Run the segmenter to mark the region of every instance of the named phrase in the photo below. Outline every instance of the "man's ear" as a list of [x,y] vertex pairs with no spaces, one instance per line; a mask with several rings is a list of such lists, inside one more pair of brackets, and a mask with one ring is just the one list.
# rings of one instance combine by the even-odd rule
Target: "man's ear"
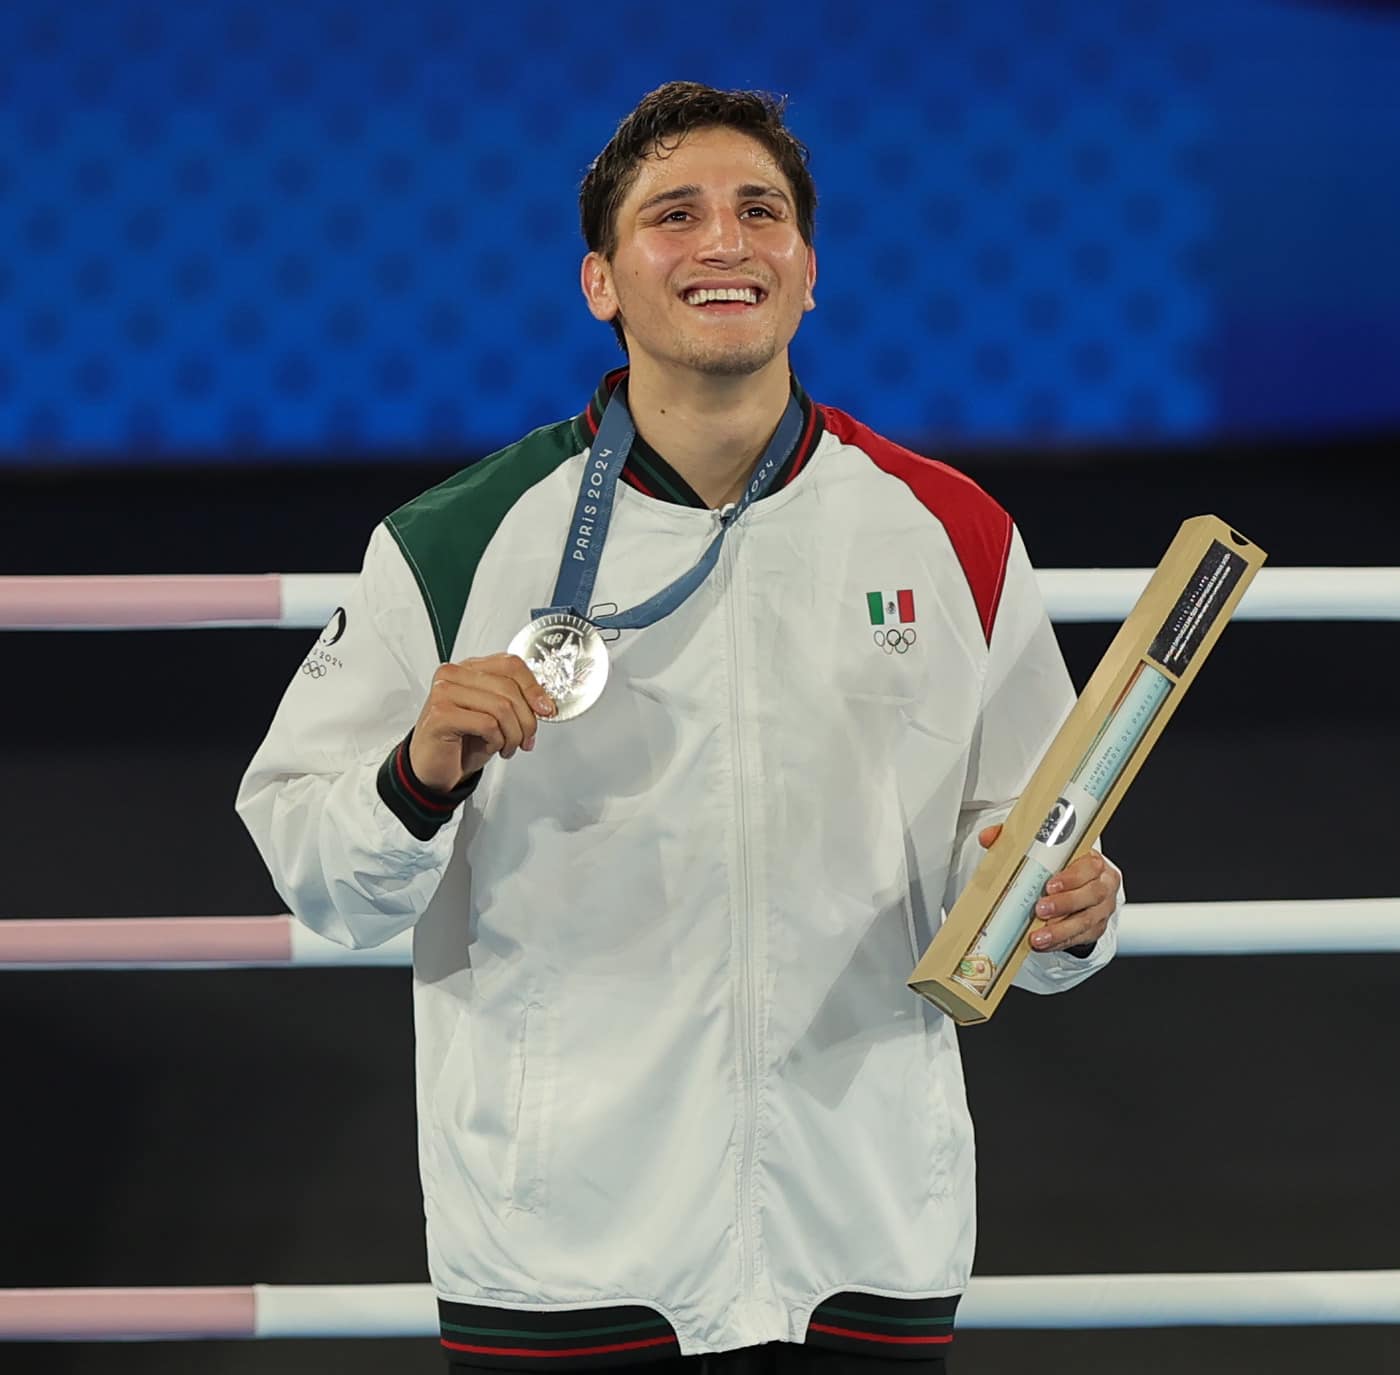
[[597,252],[589,252],[583,260],[581,267],[580,285],[591,314],[600,321],[611,322],[617,314],[619,309],[613,290],[611,266],[605,258]]
[[816,251],[814,245],[808,245],[808,260],[806,274],[806,290],[804,302],[804,311],[810,311],[815,308],[814,289],[817,273],[817,260]]

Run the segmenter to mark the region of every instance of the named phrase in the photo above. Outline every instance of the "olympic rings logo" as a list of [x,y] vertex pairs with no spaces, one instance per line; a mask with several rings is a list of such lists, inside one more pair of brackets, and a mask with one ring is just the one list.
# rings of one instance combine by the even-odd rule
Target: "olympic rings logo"
[[324,663],[314,660],[306,660],[301,666],[301,672],[317,679],[323,678],[328,670]]
[[917,633],[913,628],[906,629],[874,630],[874,642],[888,654],[895,653],[904,654],[917,642]]

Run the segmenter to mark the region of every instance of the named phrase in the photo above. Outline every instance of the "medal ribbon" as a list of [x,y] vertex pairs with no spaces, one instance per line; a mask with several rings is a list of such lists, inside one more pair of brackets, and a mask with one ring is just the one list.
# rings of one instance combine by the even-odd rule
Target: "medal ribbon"
[[549,607],[532,611],[533,617],[566,614],[586,620],[600,629],[635,629],[647,627],[675,611],[704,581],[716,564],[724,537],[751,503],[766,494],[799,437],[804,417],[796,398],[791,396],[781,419],[738,503],[722,514],[719,531],[694,566],[656,594],[629,610],[590,619],[588,613],[610,521],[617,483],[635,437],[635,427],[619,384],[608,403],[585,465],[569,536]]

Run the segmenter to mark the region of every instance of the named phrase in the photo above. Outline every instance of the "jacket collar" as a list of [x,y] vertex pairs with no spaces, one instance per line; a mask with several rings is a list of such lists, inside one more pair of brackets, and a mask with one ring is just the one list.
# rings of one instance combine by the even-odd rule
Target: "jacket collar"
[[[707,509],[707,504],[658,452],[637,434],[620,478],[648,496],[675,504]],[[812,403],[793,375],[792,392],[802,411],[804,423],[798,443],[786,460],[765,496],[770,496],[793,481],[805,466],[825,430],[820,409]],[[625,384],[630,369],[623,367],[605,374],[584,412],[578,418],[578,427],[586,444],[597,434],[604,409],[616,388]]]

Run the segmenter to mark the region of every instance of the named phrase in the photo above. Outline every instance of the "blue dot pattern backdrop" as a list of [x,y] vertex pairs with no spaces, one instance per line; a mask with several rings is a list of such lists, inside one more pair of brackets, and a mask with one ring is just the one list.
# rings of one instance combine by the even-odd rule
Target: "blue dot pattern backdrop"
[[[1399,420],[1400,272],[1392,250],[1358,267],[1345,235],[1396,243],[1400,141],[1400,25],[1383,11],[1281,0],[1228,0],[1186,7],[1159,0],[939,0],[881,5],[717,1],[702,12],[627,0],[612,6],[301,0],[293,5],[227,0],[8,0],[0,9],[0,464],[138,463],[258,458],[331,460],[483,453],[575,408],[620,355],[578,297],[577,182],[620,118],[646,90],[673,77],[787,93],[793,128],[811,145],[818,190],[819,309],[803,323],[793,359],[809,390],[919,447],[1178,441],[1287,424],[1362,429]],[[1326,396],[1309,399],[1309,329],[1324,315]],[[1331,176],[1302,231],[1286,197],[1307,197]],[[1270,101],[1293,114],[1271,143]],[[1295,82],[1300,62],[1328,79]]]

